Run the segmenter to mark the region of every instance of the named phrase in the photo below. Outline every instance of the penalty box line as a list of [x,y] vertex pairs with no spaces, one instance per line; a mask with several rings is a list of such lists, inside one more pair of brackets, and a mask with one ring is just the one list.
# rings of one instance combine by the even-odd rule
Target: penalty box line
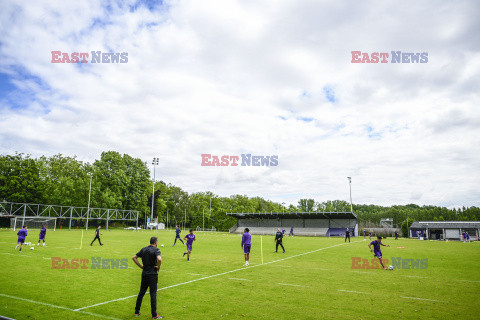
[[0,296],[12,299],[14,299],[27,302],[41,305],[49,307],[73,312],[77,312],[88,315],[100,318],[102,318],[114,320],[120,320],[119,318],[111,317],[85,311],[79,311],[68,308],[67,307],[59,306],[47,303],[36,301],[24,298],[8,295],[1,293],[0,292]]
[[[322,248],[288,257],[264,263],[264,264],[253,265],[248,267],[245,267],[224,272],[217,274],[204,277],[184,282],[172,285],[157,289],[157,292],[171,288],[180,286],[188,284],[195,282],[212,278],[236,272],[253,268],[270,264],[290,259],[309,254],[336,247],[348,244],[350,243],[342,243],[335,245],[331,246]],[[137,294],[129,296],[99,303],[92,305],[79,308],[73,311],[80,311],[85,309],[107,304],[110,303],[124,300],[139,296]],[[360,242],[364,242],[362,241],[355,241],[351,243]]]

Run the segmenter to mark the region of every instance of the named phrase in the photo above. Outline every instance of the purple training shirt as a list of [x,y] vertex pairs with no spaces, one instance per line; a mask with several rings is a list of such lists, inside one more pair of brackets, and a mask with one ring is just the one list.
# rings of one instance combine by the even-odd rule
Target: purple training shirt
[[188,234],[186,235],[187,241],[187,245],[192,245],[195,238],[195,235],[193,234]]
[[370,244],[374,246],[374,253],[379,253],[381,254],[380,242],[379,242],[376,240],[375,240],[370,243]]
[[251,234],[249,233],[243,233],[242,238],[242,245],[251,245]]
[[26,237],[28,233],[26,229],[22,229],[20,230],[19,230],[17,234],[18,236],[18,238],[26,239],[24,238]]

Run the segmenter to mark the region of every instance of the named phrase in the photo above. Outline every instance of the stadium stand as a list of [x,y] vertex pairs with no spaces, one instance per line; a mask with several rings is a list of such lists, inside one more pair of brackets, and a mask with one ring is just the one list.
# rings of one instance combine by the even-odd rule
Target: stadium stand
[[344,236],[346,229],[349,228],[352,232],[352,236],[358,236],[358,225],[357,216],[351,212],[299,212],[295,213],[228,213],[226,214],[237,218],[237,223],[230,229],[230,233],[243,233],[245,228],[249,228],[251,234],[266,235],[273,235],[277,228],[286,229],[287,236],[293,226],[294,230],[294,235],[305,236]]
[[462,241],[462,233],[467,231],[472,238],[473,238],[480,234],[480,221],[415,221],[409,228],[409,237],[415,238],[422,234],[422,238],[430,240],[457,240]]

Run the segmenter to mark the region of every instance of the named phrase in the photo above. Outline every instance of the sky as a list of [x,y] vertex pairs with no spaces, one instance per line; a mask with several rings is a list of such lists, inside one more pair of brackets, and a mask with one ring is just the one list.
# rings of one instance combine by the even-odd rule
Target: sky
[[[313,198],[318,202],[337,199],[349,201],[348,177],[352,177],[352,197],[354,203],[389,205],[410,203],[451,207],[480,206],[480,9],[479,1],[275,1],[271,0],[161,1],[26,1],[3,0],[0,20],[0,154],[26,153],[34,156],[61,154],[89,162],[99,158],[102,152],[112,150],[147,161],[152,172],[151,159],[159,156],[156,178],[176,185],[189,192],[210,191],[223,196],[243,194],[294,205],[301,198]],[[238,156],[249,154],[257,156],[278,156],[278,166],[202,166],[202,154]],[[391,56],[386,63],[352,63],[352,50],[370,54],[377,52],[427,53],[427,63],[391,63]],[[91,55],[85,63],[52,63],[52,51],[60,51],[70,56],[75,52],[128,53],[128,63],[92,63]]]

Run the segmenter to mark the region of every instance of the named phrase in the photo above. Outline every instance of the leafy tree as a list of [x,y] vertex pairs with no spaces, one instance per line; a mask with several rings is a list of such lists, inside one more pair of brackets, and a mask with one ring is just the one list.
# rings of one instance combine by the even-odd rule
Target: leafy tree
[[12,202],[27,203],[42,203],[44,194],[44,185],[40,179],[38,166],[35,160],[30,158],[30,156],[17,153],[14,155],[10,155],[0,156],[0,200],[4,200]]

